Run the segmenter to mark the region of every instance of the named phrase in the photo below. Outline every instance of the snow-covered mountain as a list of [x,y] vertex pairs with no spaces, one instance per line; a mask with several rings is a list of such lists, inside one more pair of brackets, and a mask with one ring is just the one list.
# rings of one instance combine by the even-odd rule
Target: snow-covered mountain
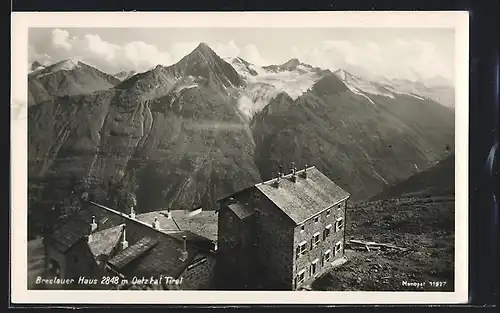
[[[233,66],[243,79],[245,83],[241,88],[238,103],[240,109],[246,116],[250,117],[264,108],[271,100],[281,93],[287,93],[293,100],[312,87],[314,83],[326,75],[332,74],[329,70],[324,70],[301,62],[295,58],[280,65],[258,66],[238,57],[224,59]],[[421,100],[430,99],[450,108],[454,108],[454,90],[446,79],[437,77],[424,83],[420,77],[414,81],[405,79],[391,79],[367,75],[356,75],[343,69],[339,69],[333,73],[341,79],[351,92],[365,98],[370,102],[375,102],[370,96],[384,96],[394,99],[395,96],[408,96]],[[362,72],[367,73],[361,69],[357,69],[356,73]]]
[[56,63],[46,67],[40,66],[37,67],[30,75],[38,78],[42,77],[46,75],[50,75],[60,71],[70,71],[81,67],[83,63],[77,60],[69,59],[68,59]]
[[122,71],[115,74],[113,76],[121,81],[123,81],[131,77],[137,73],[136,71],[132,70],[128,71]]
[[285,92],[293,99],[295,99],[314,85],[314,83],[331,71],[319,69],[303,63],[296,59],[292,59],[285,63],[280,65],[273,65],[262,67],[252,64],[238,57],[239,58],[226,58],[225,61],[231,64],[241,76],[244,82],[238,101],[238,105],[241,111],[249,118],[261,110],[275,97],[279,94]]

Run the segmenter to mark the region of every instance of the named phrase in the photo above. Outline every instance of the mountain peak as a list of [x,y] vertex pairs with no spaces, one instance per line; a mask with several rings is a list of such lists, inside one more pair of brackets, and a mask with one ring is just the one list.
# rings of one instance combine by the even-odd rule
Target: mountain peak
[[203,42],[202,42],[192,51],[195,52],[199,52],[204,55],[208,54],[211,55],[215,54],[215,53],[209,46],[209,45]]
[[346,71],[342,69],[339,69],[335,71],[334,74],[335,75],[342,80],[346,80],[347,76],[349,76],[349,75]]
[[54,64],[52,69],[53,71],[60,70],[72,70],[79,67],[82,63],[78,60],[74,59],[67,59]]
[[298,58],[293,58],[289,60],[285,63],[282,65],[296,65],[300,64],[300,62]]
[[285,63],[281,65],[281,67],[286,68],[294,68],[301,64],[299,60],[296,58],[292,58]]
[[171,75],[175,77],[189,76],[198,77],[203,77],[208,80],[213,84],[218,84],[225,87],[229,87],[230,85],[237,86],[241,86],[241,79],[239,75],[230,64],[221,59],[206,43],[201,42],[193,51],[174,64],[166,68],[166,71]]
[[33,70],[37,69],[37,68],[42,66],[42,64],[37,61],[34,61],[31,65],[31,70]]
[[197,49],[210,49],[209,45],[203,42],[200,42],[198,46],[197,45]]

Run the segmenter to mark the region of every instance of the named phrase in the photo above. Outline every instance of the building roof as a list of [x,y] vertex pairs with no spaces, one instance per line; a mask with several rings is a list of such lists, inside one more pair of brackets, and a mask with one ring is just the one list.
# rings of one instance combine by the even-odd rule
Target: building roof
[[239,219],[243,219],[247,217],[252,215],[254,212],[254,210],[239,202],[234,202],[236,203],[229,204],[228,206],[230,210],[234,212]]
[[145,253],[160,241],[149,237],[144,237],[134,244],[128,247],[113,257],[109,262],[114,268],[119,270],[123,268],[139,257]]
[[170,235],[179,239],[179,240],[183,240],[184,236],[186,237],[187,244],[191,244],[201,249],[206,251],[210,251],[213,250],[214,246],[213,241],[203,236],[197,234],[190,231],[177,231],[179,232],[174,232],[170,233]]
[[291,181],[291,173],[280,178],[279,187],[274,186],[275,179],[255,185],[256,188],[260,191],[292,220],[297,224],[299,224],[350,196],[349,194],[337,185],[322,173],[315,167],[310,167],[306,169],[307,173],[307,178],[303,178],[304,169],[296,172],[297,176],[296,182]]
[[[138,276],[145,276],[143,277],[155,276],[159,277],[161,275],[166,276],[179,277],[182,273],[198,254],[203,253],[201,250],[191,244],[187,244],[186,249],[188,253],[188,260],[181,260],[181,253],[183,249],[183,241],[163,233],[161,239],[151,237],[151,239],[156,239],[157,243],[152,246],[152,242],[130,246],[122,252],[132,249],[129,256],[125,257],[131,259],[126,262],[116,259],[113,261],[122,267],[115,269],[122,274],[129,277]],[[124,256],[119,257],[124,259]],[[110,263],[111,267],[114,265]]]
[[[138,214],[136,214],[136,219],[144,222],[150,225],[152,225],[156,218],[157,218],[160,226],[159,230],[166,232],[177,231],[181,230],[180,228],[172,218],[167,218],[167,210],[163,210],[161,211],[156,211]],[[175,211],[171,211],[173,216]]]
[[170,233],[173,231],[190,231],[214,241],[217,240],[218,223],[217,216],[214,210],[204,211],[199,211],[194,214],[184,210],[172,210],[170,211],[172,218],[168,218],[167,211],[155,211],[136,215],[136,218],[149,224],[153,223],[156,216],[160,225],[160,229],[165,232]]
[[106,229],[92,233],[92,241],[88,244],[91,251],[96,258],[102,255],[109,255],[113,250],[116,246],[120,240],[123,232],[123,227],[124,223],[116,226]]
[[97,225],[95,232],[98,232],[123,223],[124,219],[120,216],[108,212],[98,207],[91,205],[81,209],[76,212],[57,227],[47,239],[54,248],[63,253],[64,253],[81,239],[90,234],[90,224],[93,216],[95,216],[95,221]]
[[92,240],[89,246],[94,254],[100,251],[110,251],[120,241],[105,243],[109,238],[104,235],[111,235],[113,240],[121,237],[117,230],[122,228],[122,224],[126,224],[126,238],[130,246],[116,255],[111,255],[113,262],[108,263],[111,267],[119,266],[114,269],[126,276],[154,276],[164,275],[178,277],[191,262],[200,255],[208,257],[214,257],[212,253],[188,240],[187,245],[188,259],[184,261],[180,259],[184,244],[182,238],[159,230],[153,229],[151,224],[135,219],[130,218],[127,214],[122,213],[93,202],[92,201],[60,225],[49,238],[47,243],[60,250],[66,251],[70,247],[88,235],[90,231],[90,225],[93,215],[98,226],[96,231],[92,233]]

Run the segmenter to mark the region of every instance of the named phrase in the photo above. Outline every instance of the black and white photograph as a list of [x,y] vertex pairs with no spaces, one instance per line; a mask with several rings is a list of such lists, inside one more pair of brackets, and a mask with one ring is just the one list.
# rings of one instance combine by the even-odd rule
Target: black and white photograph
[[[388,292],[420,295],[463,294],[466,282],[456,266],[467,250],[456,246],[466,232],[467,188],[466,176],[456,176],[467,167],[467,95],[457,90],[467,84],[467,59],[461,59],[468,48],[454,25],[469,18],[458,13],[448,17],[453,23],[439,25],[439,19],[410,19],[375,27],[353,23],[329,26],[324,22],[300,26],[253,26],[249,15],[238,20],[238,13],[228,13],[211,27],[194,24],[195,15],[188,15],[182,25],[169,25],[167,17],[156,27],[143,16],[144,26],[129,16],[109,27],[82,16],[75,21],[28,26],[23,51],[12,58],[24,67],[16,74],[25,84],[12,120],[25,126],[15,162],[23,162],[19,193],[25,207],[12,207],[12,214],[21,214],[22,227],[12,224],[13,233],[23,232],[24,243],[13,248],[25,257],[19,266],[27,292],[90,291],[94,292],[147,291],[158,296],[184,291],[266,291],[270,298],[274,292],[292,292],[290,298],[321,292]],[[312,13],[307,21],[321,20]],[[233,23],[220,24],[230,16]]]

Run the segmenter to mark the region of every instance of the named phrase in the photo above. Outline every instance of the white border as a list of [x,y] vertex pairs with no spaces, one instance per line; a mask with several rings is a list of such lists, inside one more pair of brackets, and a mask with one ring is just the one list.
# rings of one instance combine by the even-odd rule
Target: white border
[[[266,12],[180,13],[146,12],[104,12],[12,13],[12,51],[11,144],[11,185],[11,226],[11,302],[17,304],[25,303],[90,304],[106,303],[125,304],[149,303],[154,304],[336,304],[417,304],[466,303],[468,298],[468,72],[469,46],[469,15],[466,11],[432,12],[290,12],[284,13]],[[314,28],[325,27],[398,27],[427,28],[446,27],[455,29],[456,73],[456,103],[455,107],[456,121],[456,155],[455,292],[269,292],[247,291],[243,292],[213,291],[37,291],[27,290],[27,119],[27,36],[29,27],[301,27]]]

